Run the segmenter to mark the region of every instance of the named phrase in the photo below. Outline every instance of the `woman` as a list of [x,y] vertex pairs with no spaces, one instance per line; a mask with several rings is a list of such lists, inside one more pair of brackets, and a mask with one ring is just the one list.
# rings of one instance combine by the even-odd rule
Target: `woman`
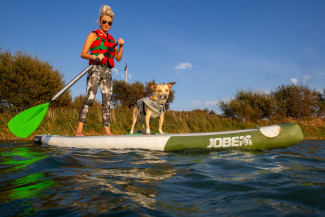
[[75,136],[83,136],[83,128],[89,109],[94,101],[97,92],[98,86],[100,86],[102,97],[102,112],[105,135],[112,135],[110,128],[110,104],[112,92],[112,83],[111,70],[114,66],[114,57],[117,61],[121,61],[123,53],[124,40],[120,38],[116,41],[119,45],[119,50],[116,46],[109,54],[104,56],[104,53],[114,46],[115,42],[114,38],[107,33],[110,29],[113,23],[114,14],[109,6],[106,5],[101,8],[99,19],[100,29],[92,32],[88,35],[81,53],[81,57],[89,60],[89,64],[94,63],[96,59],[100,59],[98,63],[94,65],[88,73],[87,80],[87,93],[82,107],[80,113],[78,126]]

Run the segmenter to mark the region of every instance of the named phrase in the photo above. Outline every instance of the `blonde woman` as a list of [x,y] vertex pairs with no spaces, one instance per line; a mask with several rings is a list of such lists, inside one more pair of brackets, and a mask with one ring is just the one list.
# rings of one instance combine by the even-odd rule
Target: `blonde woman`
[[89,60],[89,64],[94,63],[96,59],[100,59],[98,63],[94,65],[88,73],[87,80],[87,90],[85,99],[80,112],[78,127],[75,136],[83,136],[83,127],[90,108],[94,101],[97,92],[98,86],[100,86],[102,97],[102,113],[105,135],[113,135],[110,128],[110,105],[112,93],[112,81],[111,70],[114,66],[114,59],[121,61],[123,53],[124,40],[120,38],[117,41],[119,48],[115,47],[113,51],[109,52],[108,55],[103,55],[116,43],[114,39],[108,32],[113,24],[114,14],[112,10],[109,6],[106,5],[101,8],[100,12],[99,21],[100,29],[92,32],[88,35],[81,53],[82,58]]

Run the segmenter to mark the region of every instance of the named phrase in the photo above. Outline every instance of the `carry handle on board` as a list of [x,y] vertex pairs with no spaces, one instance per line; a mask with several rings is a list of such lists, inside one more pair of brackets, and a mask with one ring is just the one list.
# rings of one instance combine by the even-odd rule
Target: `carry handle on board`
[[[64,87],[56,94],[54,96],[49,102],[36,106],[30,108],[18,114],[13,118],[9,121],[8,126],[11,132],[15,135],[22,138],[25,138],[35,131],[35,130],[39,125],[43,119],[47,111],[50,104],[50,103],[54,101],[70,88],[73,85],[91,69],[93,65],[97,64],[100,61],[97,57],[96,61],[87,67],[79,74]],[[106,55],[113,50],[114,50],[118,43],[116,43],[113,47],[108,50],[104,55]]]

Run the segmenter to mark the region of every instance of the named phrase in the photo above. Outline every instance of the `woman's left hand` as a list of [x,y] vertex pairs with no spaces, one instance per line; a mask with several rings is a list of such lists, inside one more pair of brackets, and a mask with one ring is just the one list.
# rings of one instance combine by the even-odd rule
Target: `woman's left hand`
[[120,37],[117,41],[117,43],[121,46],[125,45],[124,44],[124,40],[121,38]]

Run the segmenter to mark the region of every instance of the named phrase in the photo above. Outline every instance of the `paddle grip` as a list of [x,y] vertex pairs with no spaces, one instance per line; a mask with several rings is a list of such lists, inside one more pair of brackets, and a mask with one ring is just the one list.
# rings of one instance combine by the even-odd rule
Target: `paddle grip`
[[[97,58],[94,63],[93,63],[87,67],[79,74],[64,87],[57,93],[54,96],[49,102],[50,103],[54,101],[70,88],[73,85],[82,77],[93,67],[93,65],[97,64],[100,60]],[[114,49],[118,44],[117,42],[116,44],[107,51],[107,52],[103,54],[106,55]]]

